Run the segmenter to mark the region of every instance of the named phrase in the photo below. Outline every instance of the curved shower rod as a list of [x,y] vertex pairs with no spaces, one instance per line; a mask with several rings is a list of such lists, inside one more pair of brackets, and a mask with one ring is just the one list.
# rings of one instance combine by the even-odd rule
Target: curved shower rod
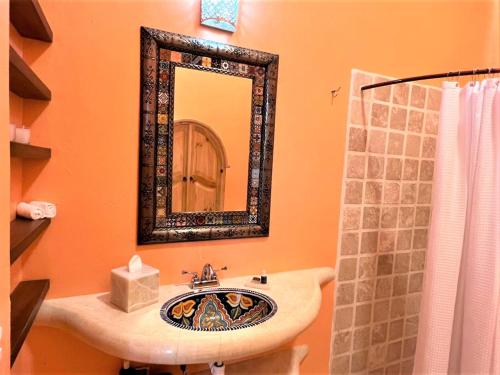
[[500,73],[500,68],[488,68],[484,69],[478,69],[462,71],[458,71],[417,76],[393,80],[367,85],[361,87],[361,91],[379,87],[402,83],[407,82],[440,78],[456,77],[472,75],[491,74]]

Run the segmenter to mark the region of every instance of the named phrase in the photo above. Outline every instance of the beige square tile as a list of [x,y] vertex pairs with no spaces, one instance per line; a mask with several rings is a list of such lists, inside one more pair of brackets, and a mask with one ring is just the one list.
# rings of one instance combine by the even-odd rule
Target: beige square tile
[[387,204],[398,204],[400,199],[400,184],[397,182],[388,182],[384,184],[384,203]]
[[397,158],[388,158],[387,160],[386,173],[386,180],[401,180],[402,160],[398,158]]
[[406,138],[406,142],[405,155],[411,157],[419,157],[420,155],[420,149],[421,137],[417,135],[413,135],[409,134]]
[[408,124],[408,129],[409,131],[414,132],[421,133],[423,128],[424,122],[424,112],[412,110],[411,109],[409,113]]
[[372,103],[371,120],[371,124],[372,126],[381,127],[387,127],[388,123],[389,112],[389,108],[388,105],[376,103]]
[[354,310],[352,306],[348,306],[350,307],[337,308],[335,312],[335,330],[337,331],[349,328],[351,327],[353,322]]
[[384,369],[385,368],[380,368],[376,369],[369,371],[368,375],[383,375],[385,374]]
[[408,275],[406,274],[402,274],[404,275],[396,275],[393,280],[393,296],[402,296],[406,294],[407,294],[408,279]]
[[347,204],[360,204],[362,201],[363,183],[359,181],[347,181],[346,183],[345,194],[345,198],[344,202]]
[[436,139],[433,137],[425,137],[423,142],[422,153],[422,157],[429,158],[433,158],[435,157],[436,143]]
[[377,229],[379,225],[380,217],[380,208],[376,207],[364,207],[363,212],[363,228],[366,229]]
[[432,193],[432,184],[421,183],[420,185],[419,183],[418,194],[418,198],[417,202],[420,204],[429,204],[431,203]]
[[413,375],[414,360],[412,359],[404,361],[401,364],[401,375]]
[[376,323],[384,321],[386,321],[389,317],[390,304],[390,300],[386,299],[375,303],[374,307],[373,322]]
[[382,184],[383,183],[379,182],[368,181],[365,185],[365,194],[364,203],[371,204],[377,204],[381,203],[382,189]]
[[425,104],[426,94],[426,88],[423,87],[418,85],[412,85],[411,92],[411,97],[410,104],[415,107],[420,108],[424,108]]
[[374,231],[370,232],[363,232],[361,236],[361,253],[374,253],[377,251],[378,237],[378,231]]
[[368,125],[368,121],[370,114],[370,105],[369,101],[365,100],[361,100],[353,99],[351,102],[351,123],[355,125],[359,125],[366,126]]
[[386,277],[382,278],[378,278],[376,281],[376,285],[375,298],[377,299],[381,299],[390,297],[392,288],[392,277]]
[[400,373],[400,364],[398,361],[398,363],[388,366],[385,371],[385,375],[399,375]]
[[428,226],[430,221],[430,207],[428,206],[418,206],[416,209],[415,221],[415,225],[418,226]]
[[395,255],[395,265],[394,272],[397,274],[406,273],[409,271],[410,263],[410,253],[400,253]]
[[403,178],[405,180],[417,180],[418,174],[418,160],[414,159],[405,159],[404,165]]
[[387,151],[388,154],[397,155],[402,155],[403,151],[404,141],[404,135],[402,134],[390,132],[389,135]]
[[431,112],[427,111],[425,115],[425,133],[430,134],[434,134],[435,136],[438,132],[439,120],[439,113],[437,112]]
[[358,278],[362,280],[368,278],[372,278],[376,276],[376,257],[377,256],[374,255],[370,256],[364,256],[359,258]]
[[366,159],[364,155],[348,155],[347,160],[347,177],[350,178],[364,178],[365,174],[365,164]]
[[418,332],[419,316],[417,315],[407,318],[405,324],[405,336],[408,337],[417,335]]
[[406,358],[414,355],[416,350],[416,344],[417,338],[415,337],[407,339],[404,341],[403,356],[405,358]]
[[434,166],[434,162],[432,161],[426,160],[422,160],[420,163],[420,180],[423,181],[432,181],[433,177]]
[[345,259],[340,259],[339,270],[338,281],[347,281],[354,280],[356,277],[357,262],[357,258],[349,258]]
[[336,302],[337,306],[345,305],[350,304],[354,302],[354,292],[355,284],[353,283],[344,283],[338,285],[337,290]]
[[370,338],[370,333],[371,329],[368,325],[368,327],[359,328],[354,331],[353,344],[353,350],[355,351],[365,349],[369,346]]
[[393,270],[393,266],[394,256],[391,254],[385,254],[383,255],[379,255],[377,261],[377,275],[380,276],[388,275],[392,274]]
[[353,96],[359,97],[363,96],[372,90],[369,90],[363,92],[361,91],[361,87],[373,83],[373,77],[372,75],[360,72],[353,72],[351,81],[352,83],[352,92]]
[[390,128],[404,131],[406,129],[407,111],[405,108],[396,107],[392,107],[390,115]]
[[337,332],[335,335],[333,345],[333,351],[334,355],[338,355],[346,353],[346,352],[350,351],[352,334],[350,330],[346,331]]
[[440,110],[441,98],[441,90],[429,88],[428,91],[427,109],[439,111]]
[[367,174],[367,178],[372,179],[379,179],[383,177],[384,170],[384,166],[385,162],[384,157],[376,156],[369,156],[368,159]]
[[349,132],[349,137],[348,150],[351,151],[366,152],[367,132],[365,129],[362,129],[354,127],[350,127]]
[[413,227],[414,223],[415,209],[414,207],[401,207],[399,211],[399,228],[408,228]]
[[408,315],[419,314],[420,310],[421,294],[410,294],[406,299],[406,314]]
[[411,293],[420,292],[422,291],[423,281],[423,273],[415,273],[410,275],[409,287],[408,292]]
[[357,233],[344,233],[342,234],[341,245],[341,254],[344,255],[355,255],[358,253],[359,243],[359,234]]
[[379,237],[379,252],[391,252],[395,250],[396,232],[397,231],[381,231]]
[[385,363],[385,358],[386,354],[387,346],[386,344],[383,344],[379,345],[372,345],[369,349],[368,365],[369,369],[376,369],[384,365]]
[[369,152],[383,154],[385,153],[386,143],[386,132],[381,130],[371,130],[369,134],[368,149]]
[[357,352],[352,355],[351,369],[351,373],[356,373],[364,370],[368,367],[367,366],[368,351],[364,350],[366,351]]
[[343,212],[343,231],[350,230],[360,229],[361,208],[359,207],[344,207]]
[[406,301],[405,297],[399,297],[401,298],[396,298],[392,299],[391,304],[391,319],[395,319],[404,317],[405,313],[405,309]]
[[340,374],[345,375],[349,374],[350,362],[350,355],[342,355],[344,356],[334,357],[332,361],[332,372],[335,374]]
[[407,84],[398,84],[393,86],[393,103],[395,104],[406,105],[408,104],[409,92],[409,85]]
[[404,321],[403,319],[398,319],[400,320],[395,320],[390,323],[389,332],[389,339],[390,341],[394,340],[401,339],[403,335]]
[[398,251],[403,250],[407,250],[411,249],[412,231],[413,230],[399,230],[397,236],[397,249]]
[[425,263],[425,251],[414,251],[412,252],[411,261],[411,271],[421,271],[424,269]]
[[427,247],[428,235],[428,230],[426,229],[416,229],[414,230],[413,243],[413,248],[416,249],[423,249]]
[[[376,101],[377,100],[385,102],[389,102],[391,97],[391,92],[392,86],[390,85],[388,86],[379,87],[374,89],[373,90],[373,97]],[[375,77],[374,83],[385,82],[388,80],[385,78],[379,77]]]
[[380,323],[378,324],[374,324],[372,329],[371,338],[372,336],[371,343],[373,345],[374,345],[386,342],[387,338],[388,323]]
[[402,192],[401,203],[404,204],[412,204],[416,203],[417,191],[417,184],[415,183],[403,183],[402,186]]
[[387,353],[386,360],[388,363],[393,362],[401,358],[402,341],[399,341],[388,344]]
[[356,327],[362,326],[370,323],[371,321],[372,304],[361,304],[363,305],[358,305],[356,306],[356,310],[355,323]]
[[398,207],[383,207],[382,210],[381,223],[381,227],[384,228],[396,228],[397,223],[398,211]]
[[372,300],[373,299],[374,291],[374,287],[375,283],[374,279],[366,279],[368,280],[363,280],[358,282],[357,287],[357,302],[367,302]]

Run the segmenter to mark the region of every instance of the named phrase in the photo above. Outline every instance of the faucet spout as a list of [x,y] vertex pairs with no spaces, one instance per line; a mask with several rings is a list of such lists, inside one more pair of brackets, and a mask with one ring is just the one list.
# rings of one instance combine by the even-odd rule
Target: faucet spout
[[200,289],[212,287],[216,287],[220,285],[216,272],[223,270],[227,270],[226,266],[216,270],[212,266],[212,265],[208,263],[204,265],[201,275],[201,278],[198,278],[198,274],[195,272],[191,272],[183,271],[183,274],[189,274],[193,275],[191,282],[191,289]]

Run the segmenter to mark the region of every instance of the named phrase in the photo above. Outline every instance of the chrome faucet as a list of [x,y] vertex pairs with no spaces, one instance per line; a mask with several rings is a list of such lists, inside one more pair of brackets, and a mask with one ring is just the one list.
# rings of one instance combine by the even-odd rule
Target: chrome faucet
[[213,265],[206,263],[203,268],[201,275],[201,280],[199,277],[197,272],[182,271],[182,274],[188,274],[193,275],[189,286],[193,289],[200,289],[212,287],[216,287],[220,285],[217,275],[217,271],[227,270],[227,265],[221,268],[216,270],[211,266]]

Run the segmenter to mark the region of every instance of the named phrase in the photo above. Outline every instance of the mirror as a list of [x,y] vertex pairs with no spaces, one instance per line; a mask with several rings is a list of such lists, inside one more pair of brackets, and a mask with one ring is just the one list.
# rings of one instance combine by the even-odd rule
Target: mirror
[[269,236],[274,122],[278,64],[278,55],[262,52],[142,27],[141,32],[141,120],[140,126],[138,244]]
[[250,130],[252,99],[252,81],[247,78],[232,76],[180,67],[175,67],[173,167],[172,190],[172,212],[221,211],[244,211],[246,207],[248,176],[248,150],[250,139]]

